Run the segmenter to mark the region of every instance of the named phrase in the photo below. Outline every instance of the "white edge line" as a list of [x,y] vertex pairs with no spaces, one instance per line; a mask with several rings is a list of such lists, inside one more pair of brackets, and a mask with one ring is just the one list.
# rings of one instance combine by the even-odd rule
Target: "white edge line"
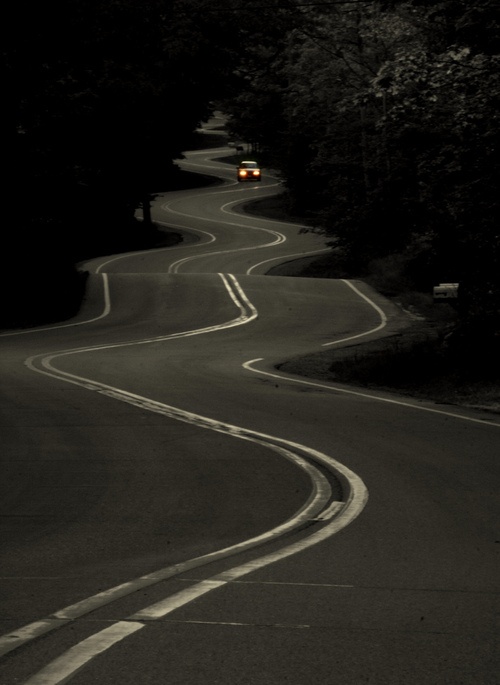
[[[175,251],[192,247],[192,245],[171,245],[163,247],[153,248],[146,250],[141,250],[130,252],[115,256],[103,262],[96,268],[95,273],[101,273],[102,269],[112,263],[132,257],[152,253],[160,253],[166,251]],[[168,228],[195,232],[203,234],[210,237],[207,240],[196,244],[201,245],[207,245],[216,241],[216,237],[211,232],[157,220],[154,220],[154,223],[163,225]],[[82,263],[84,267],[85,265],[98,260],[100,258],[96,258]]]
[[264,260],[254,265],[249,269],[247,270],[246,275],[250,275],[255,269],[265,264],[275,261],[282,261],[284,265],[289,261],[291,261],[295,258],[305,257],[323,253],[330,252],[332,248],[323,248],[316,250],[288,255],[284,255]]
[[493,427],[500,428],[500,424],[486,419],[482,419],[471,417],[465,415],[425,406],[406,401],[363,392],[342,387],[336,385],[317,382],[294,377],[290,374],[280,374],[255,368],[254,365],[259,362],[263,362],[265,358],[257,358],[246,362],[242,366],[247,370],[261,375],[280,380],[322,389],[351,395],[399,406],[420,411],[424,411]]
[[110,312],[111,307],[109,289],[109,284],[107,274],[102,274],[104,294],[104,307],[102,313],[95,317],[81,321],[76,321],[63,324],[55,324],[51,326],[41,327],[35,327],[24,330],[16,330],[3,333],[0,333],[0,337],[6,337],[36,333],[83,325],[92,323],[108,316]]
[[[51,368],[51,361],[58,357],[106,349],[111,349],[135,345],[140,345],[194,336],[218,331],[249,323],[258,317],[258,313],[254,305],[250,302],[234,277],[235,286],[241,297],[241,303],[238,299],[224,274],[219,274],[231,298],[240,311],[240,316],[227,322],[198,329],[133,341],[124,341],[113,344],[107,344],[63,350],[53,353],[32,356],[25,360],[25,365],[33,371],[51,376],[57,375],[59,379],[74,383],[90,390],[99,389],[100,385],[89,379],[85,379]],[[38,367],[34,363],[40,359],[41,367],[48,368],[48,372]],[[103,275],[107,284],[107,275]],[[71,381],[72,377],[77,380]]]
[[347,286],[351,288],[354,292],[368,303],[380,316],[380,323],[374,328],[364,332],[345,338],[333,341],[328,343],[325,343],[321,346],[325,347],[333,345],[337,345],[375,333],[384,328],[387,324],[387,317],[383,310],[374,302],[363,293],[351,282],[345,279],[341,279]]

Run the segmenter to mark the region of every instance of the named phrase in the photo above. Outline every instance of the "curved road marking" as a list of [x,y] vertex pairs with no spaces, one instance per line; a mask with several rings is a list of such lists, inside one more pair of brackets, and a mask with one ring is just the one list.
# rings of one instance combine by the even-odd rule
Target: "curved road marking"
[[[277,231],[257,226],[250,226],[246,223],[232,222],[225,221],[223,225],[241,228],[248,228],[252,230],[268,233],[276,237],[276,240],[256,246],[234,249],[230,249],[210,252],[185,258],[171,264],[169,268],[169,273],[179,273],[179,268],[184,264],[191,261],[202,259],[209,256],[235,253],[271,247],[286,242],[287,239],[285,235]],[[172,205],[179,200],[173,200],[164,204],[160,207],[165,211],[188,218],[193,218],[200,220],[213,222],[213,219],[178,211],[172,208]],[[240,199],[227,203],[221,207],[222,211],[226,211],[224,207],[248,201],[248,199]],[[214,195],[225,194],[229,192],[234,193],[234,190],[227,190],[223,191],[215,191],[209,194]],[[282,223],[269,220],[263,218],[262,221],[269,221],[269,223]],[[197,196],[193,196],[193,200],[197,197],[203,197],[207,194],[201,194]],[[176,227],[182,228],[180,225]]]
[[367,302],[379,315],[381,320],[379,325],[368,331],[327,343],[322,344],[323,347],[344,343],[358,338],[365,337],[382,329],[387,325],[387,317],[383,310],[378,305],[365,295],[351,282],[345,279],[341,279],[345,284],[353,290],[356,294]]
[[472,417],[465,415],[412,403],[412,402],[399,399],[390,398],[365,392],[358,391],[335,385],[297,378],[291,375],[285,374],[274,373],[254,368],[255,364],[264,361],[263,357],[247,361],[242,366],[247,370],[265,376],[283,381],[299,384],[351,395],[408,408],[442,415],[449,417],[490,426],[500,428],[500,423]]
[[246,275],[250,275],[255,269],[265,264],[275,261],[282,261],[286,259],[297,258],[304,257],[327,252],[331,252],[331,248],[325,248],[316,250],[292,254],[290,255],[284,255],[268,259],[260,262],[254,265],[249,269],[247,270]]
[[[219,274],[224,283],[229,294],[241,312],[240,316],[227,322],[189,331],[182,332],[151,338],[94,346],[68,349],[59,351],[50,357],[45,355],[37,355],[30,357],[25,361],[25,365],[32,370],[41,373],[46,373],[34,365],[35,361],[41,356],[46,360],[41,362],[42,366],[50,367],[50,359],[60,356],[89,352],[101,349],[108,349],[125,346],[138,345],[203,334],[237,326],[254,320],[258,315],[257,310],[247,298],[236,279],[231,275],[227,276],[234,281],[234,289],[229,283],[225,275]],[[89,323],[109,314],[110,309],[109,294],[109,284],[107,274],[102,274],[105,287],[105,293],[106,303],[105,312],[98,317],[86,321],[56,326],[44,329],[31,329],[30,333],[42,330],[51,330]],[[89,389],[94,389],[89,381],[85,387]],[[25,331],[17,332],[4,335],[15,335]],[[57,371],[60,377],[65,374],[61,371]],[[241,302],[236,295],[240,294]],[[53,371],[45,375],[53,375]]]
[[329,524],[299,542],[293,543],[277,551],[232,568],[205,580],[198,582],[193,586],[175,593],[169,597],[151,605],[93,635],[61,655],[28,680],[24,685],[60,685],[67,682],[88,662],[114,645],[146,626],[148,622],[160,619],[204,595],[237,580],[246,575],[302,551],[327,539],[352,522],[361,512],[367,502],[367,491],[361,480],[351,472],[352,487],[348,500],[341,514]]
[[62,657],[56,659],[43,669],[25,682],[25,684],[52,685],[56,683],[66,683],[93,658],[105,651],[114,644],[144,627],[143,623],[133,623],[126,620],[113,624],[104,630],[88,638],[67,651]]
[[95,317],[81,321],[72,322],[64,324],[55,324],[51,326],[41,327],[36,327],[24,330],[18,330],[1,333],[0,337],[9,337],[21,335],[37,333],[51,330],[55,330],[88,324],[109,316],[110,310],[109,281],[106,274],[103,274],[103,295],[104,305],[102,313]]
[[[262,358],[246,361],[242,366],[247,370],[276,379],[347,394],[418,410],[442,415],[467,421],[495,427],[500,427],[499,423],[460,414],[417,404],[399,399],[390,398],[337,386],[332,383],[328,384],[297,378],[291,375],[274,373],[253,368],[254,363],[265,360]],[[329,346],[343,343],[372,334],[384,328],[387,323],[387,316],[379,306],[363,293],[350,281],[342,279],[344,283],[348,286],[377,311],[381,320],[379,325],[368,331],[324,344],[322,346]]]
[[[250,198],[240,198],[223,204],[220,208],[221,211],[232,216],[241,216],[241,214],[232,211],[232,207],[241,204],[247,203],[254,200],[268,197],[269,193],[255,194]],[[292,222],[282,221],[271,219],[264,216],[259,216],[258,220],[267,223],[291,226],[301,229],[308,229],[309,227],[303,224],[296,224]],[[279,184],[266,185],[267,188],[271,188]],[[252,218],[251,216],[244,214],[244,216],[248,216],[250,221]]]
[[[26,685],[58,685],[69,680],[94,657],[102,653],[118,642],[135,633],[147,625],[142,621],[149,621],[161,618],[199,597],[230,582],[237,582],[238,578],[274,562],[301,551],[334,534],[347,525],[361,512],[366,503],[367,491],[362,481],[345,467],[327,456],[316,453],[316,458],[320,461],[325,458],[331,466],[333,462],[342,476],[346,478],[350,485],[348,503],[332,502],[316,520],[327,519],[335,515],[334,521],[305,539],[248,563],[230,569],[209,579],[198,582],[195,586],[175,594],[142,610],[131,616],[125,621],[119,621],[100,632],[88,638],[69,650],[27,681]],[[228,429],[230,435],[237,435],[240,431],[242,439],[266,438],[289,445],[294,445],[287,441],[280,441],[275,438],[218,422],[184,412],[184,420],[196,418],[196,425],[202,425],[207,422],[215,425],[204,425],[214,430]],[[346,390],[308,381],[300,381],[290,377],[258,371],[250,366],[258,360],[253,360],[243,365],[247,369],[270,376],[363,396],[384,401],[393,401],[362,393]],[[350,283],[344,282],[381,313],[381,323],[371,331],[328,343],[323,346],[338,344],[376,332],[386,325],[384,312]],[[139,406],[145,406],[142,402],[146,402],[147,408],[153,411],[159,410],[152,408],[151,401],[113,388],[109,395],[127,402],[134,398],[133,404],[140,400]],[[225,284],[234,302],[241,308],[241,303],[237,296],[245,296],[235,278],[231,277],[236,288],[237,294]],[[288,451],[271,442],[269,446],[283,453]],[[59,625],[70,618],[64,619],[65,610],[59,613]],[[242,320],[243,314],[236,320],[238,324],[230,323],[230,326],[248,322]],[[50,362],[44,359],[42,365],[50,369]],[[181,412],[183,411],[163,405],[164,409]],[[199,331],[190,331],[184,335],[196,335]],[[457,418],[474,419],[457,415]],[[71,607],[66,610],[67,614],[71,614]],[[395,404],[411,405],[396,401]],[[59,378],[60,372],[53,370]],[[312,454],[313,450],[304,449]],[[50,358],[63,355],[61,353]],[[25,628],[33,628],[34,624]],[[446,412],[437,412],[450,415]],[[102,385],[101,389],[108,387]],[[66,377],[62,380],[70,380]],[[173,418],[181,418],[177,415]],[[207,332],[209,328],[202,331]],[[298,445],[301,450],[303,446]]]
[[[112,263],[139,255],[142,255],[154,252],[159,253],[165,251],[178,250],[194,247],[191,245],[174,245],[161,248],[153,248],[149,250],[140,250],[132,252],[128,252],[120,255],[114,256],[102,263],[96,268],[95,273],[100,273],[104,267]],[[199,245],[207,245],[216,241],[216,237],[211,233],[200,229],[190,228],[189,229],[184,226],[174,224],[160,221],[155,221],[155,223],[164,225],[169,228],[185,230],[203,234],[209,237],[208,240],[199,243]],[[97,261],[95,260],[87,260],[90,262]]]
[[[233,275],[220,275],[231,298],[240,311],[240,316],[224,324],[151,339],[62,351],[52,354],[31,357],[24,363],[34,371],[66,381],[147,410],[200,427],[206,428],[259,444],[277,452],[294,463],[308,474],[313,486],[311,496],[291,518],[273,529],[248,540],[155,572],[97,594],[59,611],[47,618],[34,622],[0,638],[0,654],[5,654],[37,637],[61,627],[70,621],[147,586],[152,585],[186,571],[241,552],[278,537],[299,527],[308,521],[326,520],[340,514],[328,528],[332,534],[358,516],[367,501],[367,490],[360,478],[346,467],[329,456],[297,443],[229,424],[164,404],[117,388],[56,369],[52,365],[53,360],[67,355],[191,336],[248,323],[257,317],[258,313]],[[29,682],[57,683],[68,677],[67,670],[69,661],[77,669],[102,650],[102,644],[108,644],[111,633],[114,637],[108,646],[130,634],[118,626],[115,631],[104,631],[103,642],[91,638],[67,653],[63,666],[49,665],[42,680],[30,680]],[[316,543],[307,541],[324,539],[321,532],[274,554],[262,557],[262,562],[255,560],[245,573],[255,569],[259,563],[265,565]],[[331,489],[327,480],[311,462],[320,463],[341,480],[348,495],[347,502],[331,502]],[[52,679],[53,668],[66,674],[58,680]],[[203,594],[213,587],[204,585],[199,590]],[[165,600],[171,612],[173,598]],[[188,593],[181,596],[188,601]],[[82,660],[82,654],[89,657]]]
[[169,273],[179,273],[179,267],[188,262],[202,259],[209,256],[227,254],[231,254],[265,248],[280,244],[286,241],[286,236],[278,232],[262,228],[256,228],[253,230],[258,230],[266,232],[277,237],[274,241],[255,246],[233,249],[229,249],[209,252],[185,258],[171,264],[169,268]]

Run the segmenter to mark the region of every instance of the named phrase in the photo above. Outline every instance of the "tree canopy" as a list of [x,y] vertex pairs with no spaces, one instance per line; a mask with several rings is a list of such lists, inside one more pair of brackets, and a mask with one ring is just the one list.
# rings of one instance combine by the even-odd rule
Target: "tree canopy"
[[[210,100],[219,93],[231,69],[223,50],[214,43],[215,22],[206,20],[201,5],[190,0],[151,0],[139,3],[129,0],[56,0],[44,4],[30,4],[22,1],[8,9],[8,19],[4,22],[5,70],[7,75],[6,122],[5,135],[10,180],[8,194],[14,223],[45,223],[55,231],[60,241],[60,229],[84,216],[89,232],[94,224],[100,227],[121,223],[139,204],[145,193],[165,189],[173,159],[179,156],[188,137],[210,110]],[[34,199],[28,203],[23,201],[27,193]],[[73,232],[72,242],[79,240]]]
[[[257,138],[271,163],[282,172],[292,206],[326,231],[353,273],[364,274],[374,259],[383,261],[398,255],[402,279],[429,293],[438,281],[459,281],[462,322],[472,330],[487,328],[498,344],[500,329],[500,242],[499,199],[500,9],[494,0],[470,3],[459,0],[406,0],[382,2],[355,2],[295,3],[294,25],[282,38],[271,64],[263,54],[259,69],[246,72],[239,102],[251,102],[251,111],[229,103],[231,128],[252,140]],[[258,114],[271,108],[274,115],[264,122]]]

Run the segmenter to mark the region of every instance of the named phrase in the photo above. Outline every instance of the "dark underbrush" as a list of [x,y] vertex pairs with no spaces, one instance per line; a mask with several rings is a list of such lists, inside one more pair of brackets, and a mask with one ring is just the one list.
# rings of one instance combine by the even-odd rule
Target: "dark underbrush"
[[[452,304],[435,304],[431,292],[420,292],[407,287],[406,281],[398,279],[399,269],[398,260],[396,256],[383,264],[374,263],[361,278],[405,312],[411,324],[399,333],[372,341],[291,360],[281,365],[281,370],[293,374],[390,391],[443,403],[462,405],[500,412],[500,372],[499,357],[495,349],[483,347],[480,330],[474,343],[460,344],[456,333],[457,313]],[[304,258],[275,267],[269,274],[315,278],[360,278],[359,274],[349,273],[341,259],[332,254],[316,258]],[[285,197],[278,196],[257,201],[245,206],[245,211],[279,220],[298,220],[289,216]]]

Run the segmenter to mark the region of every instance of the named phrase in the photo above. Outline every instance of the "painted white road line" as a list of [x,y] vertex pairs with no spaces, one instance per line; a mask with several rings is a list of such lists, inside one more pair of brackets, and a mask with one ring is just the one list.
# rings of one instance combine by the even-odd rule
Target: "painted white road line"
[[[317,468],[302,457],[300,453],[318,458],[319,454],[309,455],[309,448],[290,443],[295,449],[287,449],[277,443],[276,439],[270,436],[268,442],[263,434],[245,435],[245,430],[235,426],[227,426],[227,430],[223,430],[222,425],[215,421],[213,429],[241,439],[250,440],[276,452],[288,459],[308,474],[312,485],[311,495],[298,511],[288,520],[274,528],[259,535],[228,547],[167,567],[99,593],[58,611],[45,619],[32,623],[0,637],[0,656],[14,650],[35,638],[59,628],[67,623],[139,590],[151,586],[185,572],[248,550],[271,540],[275,540],[312,520],[316,520],[319,513],[327,506],[331,496],[331,489],[327,480]],[[191,423],[188,419],[169,415],[171,417]],[[139,406],[154,411],[151,406]],[[288,445],[288,441],[280,440],[281,443]],[[323,455],[325,464],[329,458]],[[202,425],[197,421],[196,426]],[[212,427],[208,423],[205,427]]]
[[37,333],[45,331],[56,330],[71,327],[85,325],[99,320],[108,316],[110,312],[110,306],[109,283],[106,274],[103,274],[103,311],[98,315],[92,318],[80,321],[75,321],[63,324],[55,324],[50,326],[38,327],[22,330],[16,330],[3,333],[0,333],[0,337],[9,337],[21,335]]
[[[56,358],[100,350],[147,344],[206,334],[246,324],[257,318],[258,314],[257,310],[247,297],[234,277],[229,275],[232,285],[224,274],[219,274],[229,295],[240,311],[240,315],[230,321],[198,329],[137,340],[69,349],[47,354],[31,356],[25,361],[25,365],[33,371],[51,376],[57,375],[59,379],[74,383],[90,390],[99,390],[103,388],[102,384],[96,383],[89,379],[84,379],[51,367],[51,361]],[[104,273],[103,277],[107,284],[107,275]]]
[[385,403],[416,410],[428,412],[484,425],[500,428],[500,424],[486,419],[481,419],[457,413],[426,406],[407,400],[391,398],[380,395],[360,391],[337,386],[333,382],[328,384],[299,378],[291,375],[274,372],[265,371],[261,369],[254,368],[255,364],[265,361],[264,358],[258,358],[245,362],[242,366],[247,370],[257,374],[287,382],[304,385],[334,392],[347,394]]
[[213,256],[228,254],[233,254],[267,248],[280,244],[286,241],[286,237],[282,234],[268,229],[254,227],[253,230],[259,230],[270,234],[276,238],[270,242],[255,246],[241,248],[212,251],[197,255],[185,258],[171,264],[169,268],[169,273],[179,273],[180,267],[187,263]]
[[[175,251],[193,247],[193,245],[172,245],[161,248],[154,248],[147,250],[141,250],[120,254],[108,259],[102,263],[96,268],[95,273],[101,273],[105,266],[140,255],[144,255],[150,253],[159,253],[167,251]],[[210,232],[165,222],[155,220],[154,223],[160,224],[169,228],[190,231],[201,234],[208,237],[207,239],[197,244],[198,246],[203,245],[207,245],[216,241],[216,237]],[[100,258],[96,258],[84,263],[84,266],[97,260]]]
[[298,258],[310,256],[323,253],[330,252],[332,248],[325,248],[316,250],[297,253],[289,255],[284,255],[265,260],[257,263],[247,270],[246,275],[250,275],[253,271],[259,267],[272,262],[276,261],[280,261],[284,263],[288,261],[294,260]]
[[330,504],[331,505],[313,520],[323,521],[331,519],[339,513],[345,505],[343,501],[335,501]]
[[[160,205],[160,208],[167,213],[174,214],[189,219],[194,219],[201,221],[212,223],[218,223],[221,219],[215,219],[197,214],[192,214],[174,209],[173,205],[183,201],[183,198],[175,198]],[[203,198],[222,195],[231,194],[244,191],[240,186],[238,189],[227,188],[224,190],[211,190],[207,192],[189,196],[189,200],[195,200],[199,198]],[[258,227],[250,227],[247,222],[223,221],[224,225],[242,228],[254,228],[257,230],[262,230]],[[238,198],[240,199],[225,204],[220,207],[224,212],[223,208],[232,204],[248,202],[250,198]],[[275,223],[273,220],[259,217],[259,221]],[[253,195],[251,199],[257,199],[262,196]],[[236,214],[231,212],[231,216],[239,216]],[[268,196],[266,192],[262,197]],[[249,216],[249,221],[253,220]],[[281,224],[286,222],[277,222]]]
[[[68,350],[43,356],[32,357],[25,363],[32,370],[64,380],[146,409],[199,426],[222,432],[269,447],[294,462],[310,474],[314,486],[313,491],[307,502],[293,518],[269,532],[254,539],[275,538],[296,527],[313,514],[324,509],[331,496],[331,490],[327,480],[320,471],[302,457],[300,453],[326,466],[349,485],[347,498],[339,515],[328,525],[305,538],[282,549],[231,569],[210,579],[202,581],[137,613],[126,621],[119,621],[76,645],[53,661],[27,681],[24,685],[60,685],[67,682],[91,660],[111,647],[144,627],[143,620],[155,620],[240,577],[274,562],[301,551],[333,534],[348,524],[360,513],[366,504],[368,493],[360,478],[346,467],[330,457],[302,445],[191,413],[100,383],[58,370],[53,365],[53,361],[63,356],[128,345],[143,344],[155,341],[200,334],[249,322],[257,316],[257,311],[250,302],[234,276],[229,276],[230,281],[221,275],[227,290],[235,305],[240,308],[240,316],[224,325],[191,331],[180,334],[126,343]],[[36,632],[34,623],[17,632],[25,635]],[[277,244],[286,240],[285,236],[273,231],[266,231],[278,236]],[[50,621],[39,621],[37,626],[45,630]],[[233,546],[240,551],[249,541]],[[61,622],[64,609],[57,618]],[[35,366],[40,361],[42,369]]]
[[[152,573],[108,589],[62,609],[46,618],[24,626],[10,633],[0,636],[0,657],[39,637],[62,627],[72,621],[115,601],[147,587],[154,585],[186,572],[243,552],[278,538],[312,520],[317,520],[317,514],[327,505],[331,495],[331,489],[327,480],[316,468],[298,454],[262,440],[253,441],[277,452],[294,463],[309,475],[313,487],[309,498],[299,510],[288,520],[276,527],[260,535],[187,561],[157,570]],[[242,439],[251,439],[235,431],[236,426],[227,431],[220,431]]]
[[[169,268],[169,273],[179,273],[179,270],[185,263],[201,259],[207,256],[230,254],[271,247],[285,242],[287,239],[285,235],[277,231],[257,226],[251,226],[246,223],[231,221],[225,221],[223,225],[239,228],[246,228],[257,231],[261,231],[275,236],[275,240],[257,246],[233,249],[215,251],[189,257],[179,260],[171,264]],[[163,211],[188,218],[206,221],[214,221],[206,217],[190,214],[173,209],[172,205],[180,200],[174,200],[164,203],[161,207]],[[239,199],[222,205],[221,210],[224,212],[235,216],[234,212],[229,212],[225,209],[230,206],[243,203],[248,201],[248,199]],[[230,190],[219,190],[211,192],[210,195],[220,195],[230,193],[235,193],[234,189]],[[277,222],[263,218],[258,220],[274,224],[283,222]],[[206,197],[206,193],[193,197]],[[262,194],[263,198],[268,194]]]
[[[327,539],[351,523],[361,512],[367,502],[367,491],[360,479],[354,475],[348,501],[340,515],[329,524],[299,541],[286,546],[277,551],[232,568],[211,578],[200,581],[193,586],[180,591],[133,614],[125,621],[118,622],[67,651],[27,681],[23,685],[61,685],[68,682],[73,675],[92,659],[143,627],[145,622],[159,620],[191,602],[248,574],[303,551]],[[130,631],[124,630],[124,625],[131,625]]]
[[52,685],[66,683],[92,659],[126,637],[145,627],[143,623],[123,621],[114,624],[97,634],[93,635],[75,646],[26,681],[24,685]]
[[367,331],[341,339],[336,340],[322,345],[324,347],[335,345],[339,345],[353,340],[368,336],[381,330],[387,325],[387,317],[383,310],[374,302],[363,293],[351,282],[345,279],[340,279],[360,297],[364,300],[377,312],[380,317],[380,323],[375,327]]
[[244,576],[303,551],[331,537],[347,526],[360,514],[367,502],[368,494],[361,480],[356,476],[353,481],[353,488],[350,496],[341,513],[332,522],[313,532],[305,538],[281,548],[276,551],[262,556],[223,572],[190,588],[189,591],[184,590],[139,611],[128,618],[133,621],[157,620],[162,618],[173,611],[200,596],[229,583],[234,582]]
[[[249,198],[240,198],[226,203],[220,207],[221,211],[232,216],[242,216],[242,214],[233,211],[233,208],[241,204],[244,204],[255,200],[269,197],[269,193],[262,193],[260,194],[254,194]],[[304,229],[306,230],[311,227],[301,224],[296,224],[292,222],[282,221],[268,218],[264,216],[256,216],[260,222],[281,225],[281,226],[286,225],[298,229]],[[266,185],[266,188],[272,188],[279,184]],[[244,214],[251,220],[253,219],[252,215],[248,214]]]
[[[363,499],[367,496],[364,486],[355,475],[334,459],[302,445],[198,415],[85,378],[63,372],[53,367],[52,362],[58,357],[101,349],[142,344],[149,341],[142,340],[110,345],[62,351],[30,358],[26,363],[30,369],[83,387],[147,410],[201,427],[225,433],[243,439],[255,442],[275,451],[293,462],[308,474],[313,487],[310,498],[289,520],[274,529],[259,536],[175,566],[167,568],[110,589],[57,612],[43,621],[36,622],[0,638],[0,654],[8,652],[35,637],[61,626],[61,622],[74,619],[128,594],[182,572],[249,549],[301,526],[304,522],[317,519],[319,513],[327,506],[331,496],[331,489],[327,480],[312,463],[320,463],[343,480],[346,490],[351,493],[355,490],[363,493]],[[259,313],[249,300],[235,277],[221,275],[229,294],[241,312],[239,317],[224,326],[242,325],[254,319]],[[202,333],[210,328],[155,338],[150,341],[165,340]]]
[[201,581],[190,587],[177,592],[173,595],[133,614],[129,619],[133,621],[151,621],[160,619],[200,597],[227,584],[227,581],[213,578]]

